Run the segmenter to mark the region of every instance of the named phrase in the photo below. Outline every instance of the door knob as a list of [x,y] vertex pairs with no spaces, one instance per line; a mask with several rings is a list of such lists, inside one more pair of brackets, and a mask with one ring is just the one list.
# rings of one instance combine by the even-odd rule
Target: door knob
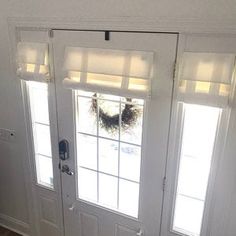
[[69,208],[70,211],[74,211],[75,207],[76,207],[76,203],[75,202],[72,204],[71,205]]
[[71,176],[74,175],[74,172],[70,170],[70,169],[68,165],[62,165],[61,170],[62,173],[66,173],[66,174]]
[[136,236],[143,236],[143,232],[140,228],[139,230],[136,234]]

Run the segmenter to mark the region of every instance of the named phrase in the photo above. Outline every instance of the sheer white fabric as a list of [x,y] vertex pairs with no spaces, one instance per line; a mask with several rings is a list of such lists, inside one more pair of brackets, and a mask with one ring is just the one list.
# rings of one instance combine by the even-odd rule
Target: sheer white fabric
[[17,73],[20,78],[24,80],[39,81],[40,81],[44,82],[49,80],[49,73],[48,52],[48,44],[46,43],[41,43],[23,42],[19,42],[17,45]]
[[224,107],[228,105],[229,93],[230,95],[235,60],[235,56],[232,54],[201,53],[195,53],[185,52],[183,55],[180,67],[179,76],[178,99],[190,103],[196,103],[215,106],[220,107]]
[[145,98],[149,95],[150,89],[150,81],[152,77],[153,57],[153,52],[135,51],[131,51],[91,48],[67,47],[65,50],[64,69],[67,73],[67,78],[65,78],[63,82],[65,86],[74,89],[81,89],[89,91],[94,91],[122,96],[139,97]]

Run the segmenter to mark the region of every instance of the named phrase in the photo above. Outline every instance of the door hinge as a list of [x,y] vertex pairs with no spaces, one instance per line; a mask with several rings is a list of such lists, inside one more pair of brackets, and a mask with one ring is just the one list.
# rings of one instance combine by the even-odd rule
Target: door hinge
[[166,175],[163,179],[163,182],[162,187],[164,193],[166,186]]

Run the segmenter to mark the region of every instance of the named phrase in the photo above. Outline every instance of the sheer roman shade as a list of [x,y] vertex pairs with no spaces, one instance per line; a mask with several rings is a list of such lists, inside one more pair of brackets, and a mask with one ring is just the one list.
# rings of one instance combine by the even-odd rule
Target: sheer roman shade
[[232,54],[200,53],[184,52],[180,68],[179,76],[178,99],[189,103],[198,103],[208,105],[218,106],[222,107],[227,106],[230,93],[231,89],[233,72],[234,68],[235,58],[236,57]]
[[67,75],[63,82],[66,87],[73,89],[80,89],[90,91],[106,93],[122,96],[126,96],[142,98],[146,98],[150,92],[150,81],[152,77],[153,57],[153,52],[116,50],[92,48],[68,47],[65,49],[64,70],[66,71]]
[[19,42],[17,46],[17,73],[20,78],[24,80],[40,81],[44,82],[49,80],[49,74],[48,53],[48,44],[46,43],[41,43],[23,42]]

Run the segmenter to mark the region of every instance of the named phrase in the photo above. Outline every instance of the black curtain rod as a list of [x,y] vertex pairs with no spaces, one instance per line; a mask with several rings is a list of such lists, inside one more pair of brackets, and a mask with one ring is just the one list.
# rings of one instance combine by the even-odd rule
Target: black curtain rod
[[49,30],[56,31],[73,31],[77,32],[75,31],[81,32],[79,31],[96,32],[113,32],[134,33],[154,33],[171,34],[179,34],[179,32],[169,31],[145,31],[139,30],[141,31],[133,30],[135,31],[131,30],[102,30],[86,29],[77,29],[67,28],[69,29],[63,28],[52,28]]

